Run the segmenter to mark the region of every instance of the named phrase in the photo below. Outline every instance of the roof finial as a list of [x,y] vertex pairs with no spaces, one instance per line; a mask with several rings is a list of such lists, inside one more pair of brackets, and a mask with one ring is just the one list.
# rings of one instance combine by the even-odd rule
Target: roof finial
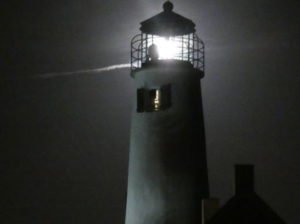
[[174,6],[173,5],[169,0],[167,1],[163,4],[163,8],[165,12],[171,12],[172,11]]

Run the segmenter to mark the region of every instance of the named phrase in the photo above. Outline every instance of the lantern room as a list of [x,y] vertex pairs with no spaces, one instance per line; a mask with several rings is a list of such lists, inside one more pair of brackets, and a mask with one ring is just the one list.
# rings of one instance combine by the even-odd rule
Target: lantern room
[[132,72],[137,70],[146,66],[170,62],[180,63],[190,65],[204,73],[204,42],[195,34],[195,24],[190,20],[174,12],[173,11],[173,4],[168,1],[163,4],[163,12],[160,13],[142,22],[140,29],[141,33],[133,37],[131,43],[131,68]]

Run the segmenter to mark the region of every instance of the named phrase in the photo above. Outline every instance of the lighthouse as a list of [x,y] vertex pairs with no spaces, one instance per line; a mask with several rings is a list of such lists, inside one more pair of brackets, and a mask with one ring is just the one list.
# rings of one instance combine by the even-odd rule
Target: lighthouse
[[141,23],[140,33],[132,38],[131,45],[131,75],[135,84],[135,93],[131,123],[127,195],[126,216],[126,224],[201,224],[201,200],[209,197],[204,124],[200,81],[204,76],[204,43],[196,36],[195,24],[190,20],[174,12],[172,3],[168,1],[163,4],[163,11]]

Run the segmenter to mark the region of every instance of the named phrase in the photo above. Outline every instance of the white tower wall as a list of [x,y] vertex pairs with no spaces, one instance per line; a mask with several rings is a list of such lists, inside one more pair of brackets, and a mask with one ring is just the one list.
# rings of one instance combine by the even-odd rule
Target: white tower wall
[[200,71],[195,69],[188,63],[173,63],[169,62],[154,66],[148,66],[133,73],[136,89],[143,88],[154,89],[166,85],[171,85],[171,108],[155,112],[137,112],[137,101],[135,97],[131,126],[130,152],[126,220],[126,224],[191,224],[200,223],[201,217],[201,199],[208,197],[208,185],[203,117],[200,82],[201,76]]

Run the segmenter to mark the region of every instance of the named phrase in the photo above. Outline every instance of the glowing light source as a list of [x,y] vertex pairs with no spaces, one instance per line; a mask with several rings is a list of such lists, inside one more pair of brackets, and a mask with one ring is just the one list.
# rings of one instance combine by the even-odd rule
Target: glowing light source
[[182,50],[181,42],[172,37],[168,38],[160,37],[155,37],[153,41],[154,44],[157,45],[158,51],[158,55],[159,55],[158,59],[175,59],[179,57],[180,57]]

